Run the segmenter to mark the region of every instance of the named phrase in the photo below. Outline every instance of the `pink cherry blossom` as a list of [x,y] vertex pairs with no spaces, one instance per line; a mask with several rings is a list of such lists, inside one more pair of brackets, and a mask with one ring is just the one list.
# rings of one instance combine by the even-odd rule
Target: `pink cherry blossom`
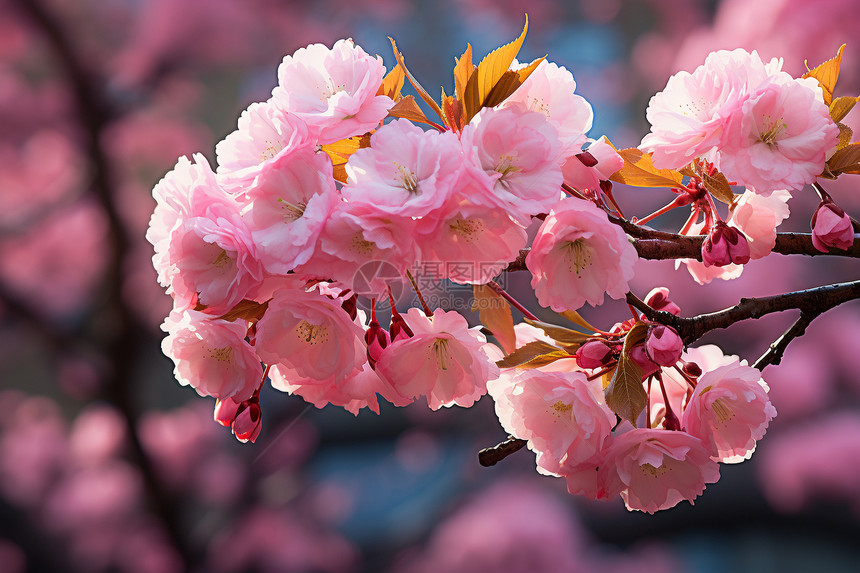
[[843,209],[831,201],[823,201],[814,214],[811,222],[812,232],[812,241],[816,249],[823,252],[829,252],[829,248],[847,249],[853,245],[855,237],[854,229],[851,219]]
[[222,184],[229,189],[239,192],[271,167],[278,164],[282,156],[297,148],[315,145],[315,141],[304,121],[296,115],[279,110],[271,101],[261,103],[253,103],[242,113],[238,121],[238,128],[215,146],[218,165],[218,171]]
[[791,197],[789,192],[784,190],[776,190],[766,196],[747,189],[735,205],[728,223],[737,228],[745,235],[748,240],[750,252],[750,259],[759,259],[770,253],[775,245],[776,237],[776,227],[789,216],[789,210],[787,202]]
[[763,437],[769,423],[777,413],[767,395],[768,387],[761,378],[761,372],[735,359],[732,364],[722,366],[704,372],[683,413],[682,424],[686,431],[699,438],[710,447],[713,459],[725,463],[736,463],[749,458],[755,449],[756,441]]
[[560,186],[563,180],[560,164],[563,159],[561,147],[556,129],[543,114],[527,110],[519,105],[503,109],[483,108],[464,128],[461,135],[461,141],[469,170],[483,171],[495,193],[504,202],[511,216],[526,223],[532,215],[545,212],[562,196]]
[[824,104],[822,91],[816,79],[810,78],[786,81],[779,75],[764,85],[728,119],[720,144],[720,151],[717,163],[719,168],[727,177],[759,192],[764,193],[779,189],[798,189],[811,182],[823,171],[826,157],[837,146],[839,130],[830,117],[828,107]]
[[242,197],[245,203],[242,210],[242,215],[251,231],[258,255],[264,267],[271,273],[284,274],[309,260],[313,254],[318,237],[339,198],[331,171],[331,162],[325,154],[315,153],[312,147],[305,146],[282,151],[274,162],[262,168],[252,183],[245,187]]
[[518,438],[528,440],[528,447],[537,454],[537,471],[550,475],[558,475],[563,472],[563,467],[575,467],[590,461],[601,452],[615,422],[615,416],[597,396],[602,397],[602,388],[599,381],[588,382],[582,372],[566,373],[543,372],[536,370],[520,370],[512,377],[500,378],[488,383],[488,390],[495,402],[497,415],[504,430]]
[[430,271],[435,279],[448,279],[459,284],[485,284],[499,274],[519,256],[520,250],[526,247],[527,237],[525,229],[510,218],[505,210],[473,205],[466,202],[454,202],[447,215],[438,217],[432,225],[432,231],[422,231],[416,236],[421,253],[421,268]]
[[628,282],[634,275],[633,267],[638,257],[621,228],[609,222],[607,214],[588,201],[570,198],[559,201],[552,209],[537,233],[531,250],[526,259],[526,264],[532,274],[531,284],[541,305],[549,307],[558,312],[578,309],[586,302],[596,306],[602,304],[606,293],[613,298],[622,298],[628,290]]
[[704,492],[706,483],[715,483],[719,478],[719,469],[717,463],[710,459],[708,451],[701,440],[685,432],[651,429],[635,428],[614,438],[605,455],[604,463],[600,466],[599,477],[604,483],[605,491],[610,495],[620,494],[628,509],[651,513],[672,507],[684,499],[691,501]]
[[417,308],[410,308],[405,317],[414,337],[395,341],[382,352],[375,369],[401,395],[407,398],[414,398],[425,395],[432,410],[455,405],[469,407],[487,392],[487,381],[497,378],[499,371],[484,349],[486,340],[479,327],[470,328],[462,315],[454,311],[435,310],[432,316],[428,317]]
[[369,148],[360,149],[353,154],[345,167],[350,181],[341,191],[347,201],[367,206],[386,216],[420,217],[439,209],[447,202],[458,179],[462,161],[462,155],[456,135],[452,132],[425,131],[407,120],[397,119],[380,128],[371,138]]
[[[542,113],[557,131],[559,140],[566,154],[578,152],[586,139],[586,133],[592,128],[593,112],[591,105],[582,97],[575,93],[576,83],[571,72],[564,67],[544,59],[521,86],[498,106],[497,109],[522,106],[529,110]],[[515,61],[511,68],[520,69],[526,66]]]
[[789,77],[781,71],[782,61],[774,59],[768,64],[764,64],[756,52],[749,53],[741,49],[730,51],[722,50],[709,54],[704,63],[691,74],[683,71],[672,76],[663,91],[652,97],[645,115],[652,126],[651,132],[644,137],[640,146],[643,151],[652,152],[654,165],[659,168],[679,169],[698,157],[712,159],[714,150],[720,143],[728,118],[734,114],[746,98],[752,93],[770,76]]
[[362,296],[381,298],[387,296],[388,285],[403,282],[407,269],[412,267],[420,257],[415,235],[415,223],[411,218],[388,216],[369,205],[358,202],[337,202],[331,215],[320,234],[318,246],[312,258],[295,270],[298,274],[316,278],[332,280]]
[[245,340],[247,325],[242,319],[232,322],[213,318],[195,310],[175,311],[167,317],[161,328],[169,334],[162,342],[162,351],[175,362],[174,374],[181,385],[191,385],[202,396],[212,396],[220,400],[232,398],[236,403],[248,399],[260,385],[263,370],[254,348]]
[[680,316],[680,307],[669,299],[669,289],[665,287],[655,287],[645,296],[645,303],[656,310],[660,310],[668,312],[677,316]]
[[596,192],[599,188],[601,180],[608,180],[615,173],[623,167],[624,161],[608,142],[604,136],[589,145],[586,152],[595,163],[589,166],[583,161],[582,154],[575,154],[568,157],[562,166],[564,182],[570,186],[582,192]]
[[372,57],[350,40],[338,40],[331,49],[321,44],[314,44],[298,50],[291,56],[285,56],[278,70],[279,85],[274,89],[272,98],[275,105],[286,111],[297,115],[316,131],[319,144],[325,144],[356,135],[361,135],[378,126],[393,104],[389,96],[376,95],[386,72],[381,57]]
[[281,365],[296,372],[298,376],[322,382],[329,381],[340,382],[361,370],[366,360],[363,329],[342,309],[339,302],[316,292],[308,292],[296,286],[275,291],[264,316],[257,324],[256,349],[263,361],[271,365]]

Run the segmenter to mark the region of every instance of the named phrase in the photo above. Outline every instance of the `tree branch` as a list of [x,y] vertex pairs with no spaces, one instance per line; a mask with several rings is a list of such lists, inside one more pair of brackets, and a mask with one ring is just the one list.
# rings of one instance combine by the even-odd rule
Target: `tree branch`
[[526,446],[527,440],[518,439],[510,435],[507,440],[492,447],[484,448],[478,452],[478,459],[481,466],[489,467],[494,465],[505,458]]
[[785,350],[792,340],[803,335],[806,329],[809,325],[820,313],[801,311],[801,315],[797,320],[782,336],[769,346],[768,350],[754,363],[753,367],[761,371],[770,364],[779,365],[783,356]]
[[[860,281],[853,281],[760,298],[743,298],[735,306],[715,312],[687,318],[679,317],[667,312],[654,310],[632,293],[627,294],[626,299],[628,303],[643,313],[649,320],[670,326],[677,331],[687,345],[713,330],[726,328],[737,322],[749,319],[757,319],[768,314],[794,309],[801,310],[808,317],[797,326],[803,328],[817,316],[841,304],[860,297]],[[786,339],[780,346],[784,347],[799,334],[794,334]],[[782,355],[774,353],[774,359]]]

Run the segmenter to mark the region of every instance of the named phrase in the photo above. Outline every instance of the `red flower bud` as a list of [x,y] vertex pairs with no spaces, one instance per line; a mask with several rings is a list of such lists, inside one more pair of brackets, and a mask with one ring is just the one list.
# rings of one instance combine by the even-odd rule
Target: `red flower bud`
[[825,200],[821,203],[811,219],[812,235],[812,242],[817,250],[827,253],[830,247],[846,250],[854,244],[854,229],[849,216],[837,205],[831,201]]
[[746,264],[750,259],[750,251],[748,242],[745,236],[736,229],[728,226],[725,222],[719,221],[712,228],[702,245],[702,259],[705,266],[725,266],[729,264]]
[[680,307],[669,299],[669,289],[665,287],[656,287],[650,291],[646,297],[645,302],[652,308],[659,310],[668,312],[677,316],[680,315]]
[[262,415],[258,400],[252,400],[243,403],[232,425],[232,429],[234,434],[238,440],[244,443],[249,441],[254,442],[260,434],[262,423]]
[[586,369],[592,369],[604,366],[612,360],[612,349],[602,342],[593,340],[587,342],[578,348],[576,352],[576,362],[579,367]]
[[645,345],[645,349],[648,356],[653,362],[662,366],[671,366],[675,364],[680,360],[683,349],[683,342],[675,330],[664,325],[659,325],[650,329]]

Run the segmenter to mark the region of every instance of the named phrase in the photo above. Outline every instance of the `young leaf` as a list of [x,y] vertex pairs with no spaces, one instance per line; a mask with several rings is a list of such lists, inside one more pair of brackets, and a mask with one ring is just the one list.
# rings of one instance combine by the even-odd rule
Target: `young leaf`
[[560,359],[569,359],[573,357],[566,351],[557,350],[549,353],[539,355],[532,359],[517,365],[517,368],[527,369],[543,367]]
[[827,168],[831,174],[835,176],[841,174],[839,173],[854,171],[860,168],[860,143],[852,143],[835,152],[827,162]]
[[431,108],[438,116],[444,120],[444,117],[441,109],[439,106],[408,70],[405,65],[403,56],[399,51],[393,38],[389,37],[395,57],[399,65],[403,70],[410,83],[420,96]]
[[609,384],[604,391],[607,405],[614,412],[621,417],[628,420],[635,426],[635,420],[647,404],[647,394],[642,383],[643,370],[630,358],[630,353],[635,345],[644,341],[647,335],[648,327],[639,321],[631,329],[626,336],[620,357]]
[[473,298],[472,312],[478,311],[480,322],[491,331],[506,353],[513,353],[516,349],[516,338],[510,306],[506,300],[486,285],[473,285]]
[[717,199],[726,204],[732,204],[735,197],[726,178],[722,173],[718,172],[713,176],[703,172],[701,178],[707,190]]
[[516,91],[531,74],[534,70],[546,57],[542,57],[532,62],[526,67],[520,70],[509,70],[505,72],[495,86],[488,95],[486,99],[483,103],[483,107],[493,107],[501,103]]
[[442,107],[446,124],[451,127],[452,130],[459,133],[463,127],[463,112],[461,103],[453,96],[447,96],[443,89],[442,96]]
[[612,376],[610,383],[605,389],[606,405],[615,413],[635,426],[637,417],[647,404],[647,396],[642,381],[643,371],[629,356],[622,354]]
[[405,74],[402,66],[398,63],[384,78],[377,95],[385,95],[396,101],[400,99],[401,95],[401,91],[405,82]]
[[561,351],[558,347],[542,341],[538,340],[530,342],[523,346],[514,350],[496,363],[501,368],[514,367],[534,359],[539,356]]
[[473,63],[472,58],[472,49],[471,44],[467,44],[466,50],[460,58],[456,60],[454,71],[455,93],[457,100],[464,101],[466,87],[470,79],[477,68]]
[[850,144],[853,136],[853,130],[845,124],[841,123],[837,123],[837,127],[839,128],[839,132],[837,150],[840,150]]
[[333,166],[334,178],[341,183],[347,183],[347,175],[345,170],[345,166],[351,156],[359,149],[369,147],[371,134],[363,134],[365,135],[346,138],[330,144],[321,145],[321,150],[328,154],[332,161]]
[[263,317],[268,305],[268,301],[261,303],[247,299],[243,299],[230,310],[217,318],[231,322],[240,319],[251,321],[256,321]]
[[676,171],[667,169],[658,169],[653,165],[650,153],[646,154],[636,148],[617,150],[624,161],[624,166],[609,179],[615,182],[640,187],[664,187],[679,188],[683,187],[683,176]]
[[568,310],[560,313],[561,316],[578,325],[590,331],[595,332],[599,332],[599,329],[595,328],[589,323],[577,312]]
[[802,76],[803,78],[814,77],[822,88],[824,101],[826,105],[830,106],[833,98],[833,94],[839,74],[843,52],[846,46],[844,43],[839,49],[835,57],[828,60],[817,66]]
[[465,87],[463,101],[467,122],[484,106],[488,96],[502,77],[509,69],[511,64],[516,57],[524,41],[528,27],[528,17],[526,17],[524,28],[520,36],[510,43],[500,47],[493,51],[484,58],[478,66],[476,71],[471,75]]
[[547,323],[540,321],[535,321],[527,318],[523,320],[528,324],[541,329],[548,336],[557,342],[571,345],[576,344],[580,344],[588,340],[591,336],[574,330]]
[[433,125],[426,117],[416,102],[413,96],[409,95],[402,98],[389,109],[388,117],[404,118],[416,122]]
[[833,100],[829,107],[829,113],[834,122],[839,123],[853,108],[860,98],[856,97],[840,97]]

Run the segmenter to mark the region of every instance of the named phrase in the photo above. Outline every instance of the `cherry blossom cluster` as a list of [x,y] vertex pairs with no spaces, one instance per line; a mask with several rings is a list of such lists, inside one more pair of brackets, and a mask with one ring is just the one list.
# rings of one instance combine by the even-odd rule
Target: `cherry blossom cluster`
[[[622,341],[635,328],[641,331],[643,324],[632,319],[582,344],[574,355],[528,369],[503,368],[500,377],[488,384],[501,425],[513,436],[527,441],[527,447],[536,453],[537,472],[565,478],[570,493],[604,501],[620,495],[629,509],[651,513],[672,507],[685,498],[691,501],[719,479],[718,463],[736,463],[749,458],[776,413],[768,397],[768,389],[759,372],[734,356],[726,356],[713,344],[683,351],[683,343],[673,328],[649,323],[642,340],[626,354],[635,366],[635,381],[647,404],[633,421],[620,421],[607,403],[602,382],[624,357]],[[559,344],[556,340],[532,325],[522,324],[516,327],[518,346],[532,343]],[[660,288],[652,290],[647,301],[652,307],[677,314],[681,311],[668,297],[668,289]]]
[[[568,70],[542,58],[526,64],[515,60],[526,33],[473,66],[470,46],[454,66],[455,93],[436,103],[410,73],[392,40],[397,65],[390,71],[350,40],[304,48],[284,58],[270,100],[251,104],[239,117],[238,128],[216,145],[217,169],[201,155],[182,159],[152,190],[157,203],[148,231],[159,281],[173,298],[174,309],[164,322],[163,352],[174,361],[177,381],[217,400],[214,417],[243,441],[256,441],[261,431],[260,389],[265,382],[316,405],[379,412],[379,398],[401,407],[423,397],[431,409],[472,405],[489,391],[502,427],[536,453],[538,472],[566,478],[569,492],[600,500],[621,496],[629,508],[652,513],[695,498],[719,478],[719,465],[748,459],[775,413],[760,371],[714,347],[689,348],[676,330],[633,311],[633,318],[604,331],[585,322],[576,310],[627,296],[639,254],[624,225],[640,226],[675,207],[691,207],[681,235],[704,235],[700,260],[683,260],[698,282],[739,276],[744,264],[772,252],[791,192],[822,177],[859,170],[839,120],[845,106],[831,103],[820,77],[791,78],[777,59],[765,64],[754,51],[715,52],[692,74],[678,73],[651,102],[647,114],[653,128],[639,149],[618,150],[605,138],[589,139],[593,113]],[[813,219],[813,241],[817,249],[849,248],[854,242],[852,219],[818,186],[822,202]],[[427,305],[416,278],[471,285],[482,326],[471,326],[462,313]],[[613,183],[670,188],[675,197],[667,206],[643,218],[627,220],[613,193]],[[542,322],[494,281],[500,273],[528,269],[538,303],[588,332]],[[651,309],[681,314],[663,287],[646,297]],[[406,77],[442,123],[430,120],[412,97],[401,94]],[[414,289],[419,305],[398,310],[392,287]],[[390,307],[391,319],[383,326],[376,311],[381,302]],[[729,204],[729,215],[721,218],[713,198]],[[514,326],[511,307],[526,318]],[[747,187],[742,196],[732,193],[734,183]]]

